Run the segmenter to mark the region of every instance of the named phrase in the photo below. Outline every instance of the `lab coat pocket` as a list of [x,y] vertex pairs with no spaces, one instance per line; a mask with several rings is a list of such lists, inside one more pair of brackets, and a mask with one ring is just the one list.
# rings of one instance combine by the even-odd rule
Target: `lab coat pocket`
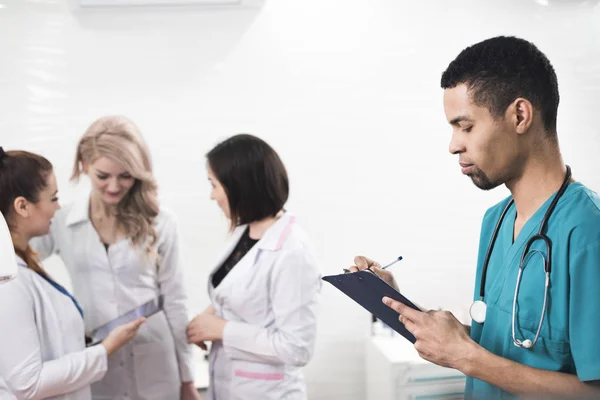
[[285,365],[281,364],[268,364],[237,360],[233,360],[232,363],[232,393],[243,393],[246,399],[265,399],[269,398],[278,399],[282,398],[281,391],[284,386],[285,376]]
[[138,392],[141,397],[148,400],[153,399],[159,400],[180,398],[180,383],[178,367],[176,360],[174,346],[167,341],[161,342],[153,342],[134,345],[133,349],[135,380]]
[[[569,343],[565,341],[548,338],[548,335],[543,333],[543,328],[537,342],[532,348],[527,349],[518,347],[510,340],[508,352],[509,358],[515,361],[538,368],[553,371],[569,373],[575,373],[572,369],[572,357]],[[534,340],[537,326],[527,326],[534,322],[522,320],[519,329],[515,328],[516,338],[522,341],[526,339]]]

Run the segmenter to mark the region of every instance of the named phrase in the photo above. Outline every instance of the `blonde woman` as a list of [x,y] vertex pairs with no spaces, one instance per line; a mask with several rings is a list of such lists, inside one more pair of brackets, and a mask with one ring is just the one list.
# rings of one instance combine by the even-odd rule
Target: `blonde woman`
[[150,156],[137,127],[127,118],[120,116],[107,116],[95,121],[88,129],[78,143],[72,180],[77,181],[83,173],[90,178],[92,185],[91,193],[58,211],[53,221],[50,234],[31,243],[43,258],[55,252],[62,258],[72,278],[74,293],[83,308],[86,331],[90,331],[149,300],[163,294],[164,298],[164,311],[150,317],[140,329],[137,337],[108,359],[108,370],[103,380],[92,385],[93,400],[129,399],[133,400],[200,399],[193,383],[193,352],[186,339],[187,312],[179,250],[177,229],[173,216],[160,208],[157,201],[157,186],[153,177]]

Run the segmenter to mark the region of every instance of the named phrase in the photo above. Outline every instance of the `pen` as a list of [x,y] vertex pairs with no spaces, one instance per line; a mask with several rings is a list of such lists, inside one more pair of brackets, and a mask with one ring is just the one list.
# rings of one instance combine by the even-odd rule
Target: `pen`
[[[390,267],[396,263],[402,260],[403,258],[402,256],[398,256],[397,259],[396,259],[390,263],[380,268],[384,270]],[[351,271],[347,269],[343,269],[343,270],[345,274],[350,273],[351,273]],[[371,269],[370,267],[366,269],[374,273]]]
[[402,260],[403,258],[402,256],[398,256],[398,258],[392,262],[388,264],[387,265],[382,267],[381,269],[385,269],[384,270],[388,268],[394,264]]

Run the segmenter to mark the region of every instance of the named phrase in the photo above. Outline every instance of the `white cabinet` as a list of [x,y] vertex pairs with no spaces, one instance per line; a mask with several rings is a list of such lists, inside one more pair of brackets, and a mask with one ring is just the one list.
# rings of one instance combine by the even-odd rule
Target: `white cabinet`
[[373,336],[367,340],[366,356],[366,386],[367,400],[397,400],[464,399],[465,375],[456,370],[438,366],[421,359],[410,342],[399,336],[391,337],[385,337]]

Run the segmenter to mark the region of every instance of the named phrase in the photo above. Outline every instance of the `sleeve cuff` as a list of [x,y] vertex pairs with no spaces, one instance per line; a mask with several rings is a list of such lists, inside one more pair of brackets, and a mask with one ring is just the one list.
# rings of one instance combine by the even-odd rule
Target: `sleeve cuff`
[[591,361],[585,364],[577,363],[576,365],[577,371],[577,375],[580,381],[585,382],[600,380],[600,364],[597,362],[591,362]]
[[193,357],[189,357],[189,361],[183,362],[180,364],[179,369],[181,382],[191,382],[195,381],[195,366],[194,362]]
[[95,382],[102,379],[107,372],[108,364],[107,359],[108,357],[105,346],[101,344],[87,348],[86,350],[91,357],[93,361],[94,366],[93,371],[95,377],[92,382]]

